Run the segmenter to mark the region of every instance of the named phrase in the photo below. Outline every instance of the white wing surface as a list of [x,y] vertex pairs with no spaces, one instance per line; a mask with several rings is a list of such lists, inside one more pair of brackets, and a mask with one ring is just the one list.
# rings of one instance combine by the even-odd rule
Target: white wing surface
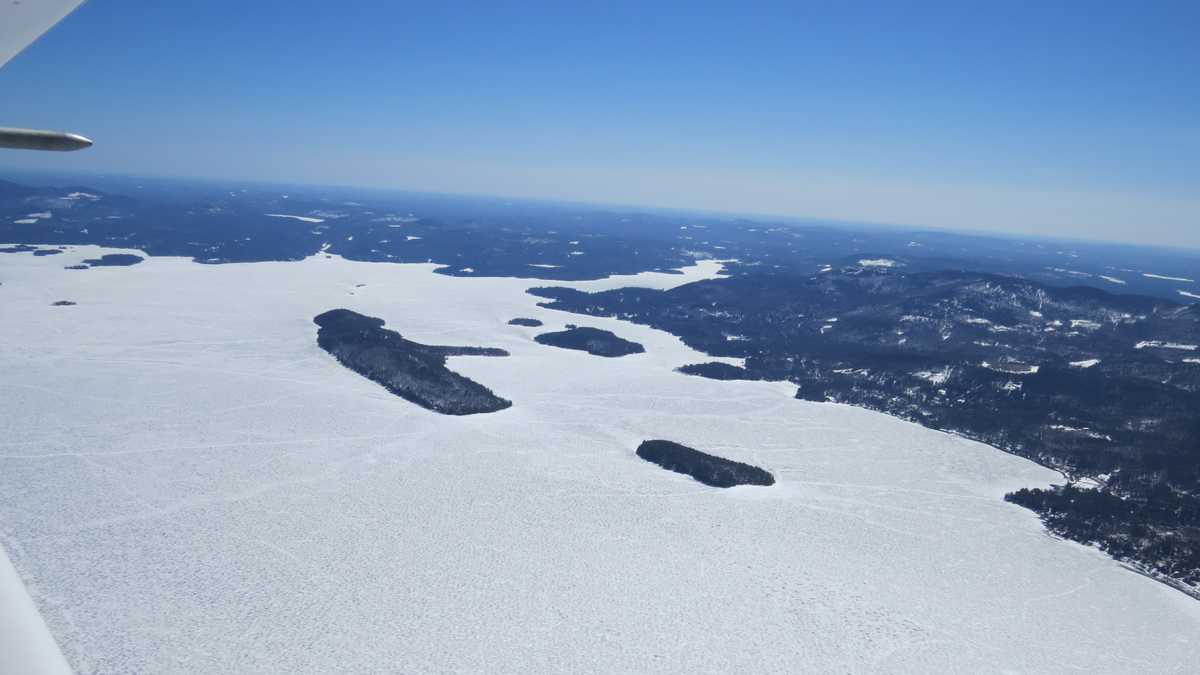
[[83,0],[0,0],[0,67],[6,63],[68,14],[82,4]]

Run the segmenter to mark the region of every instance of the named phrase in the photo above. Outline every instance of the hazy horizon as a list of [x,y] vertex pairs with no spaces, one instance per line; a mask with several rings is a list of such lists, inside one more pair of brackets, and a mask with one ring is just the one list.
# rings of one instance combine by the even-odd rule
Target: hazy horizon
[[[35,186],[68,187],[74,185],[85,187],[89,181],[153,181],[209,184],[225,188],[237,186],[265,189],[359,190],[377,192],[392,196],[413,195],[474,200],[519,201],[534,205],[588,207],[618,211],[666,212],[705,217],[756,220],[777,224],[823,226],[837,229],[886,230],[918,234],[926,232],[997,239],[1052,242],[1064,245],[1118,246],[1152,249],[1200,256],[1200,245],[1174,244],[1038,232],[1007,231],[1003,229],[978,229],[932,226],[919,223],[885,222],[812,217],[800,215],[762,212],[720,210],[652,204],[488,193],[435,190],[320,182],[290,181],[274,181],[268,179],[165,175],[152,176],[118,172],[24,168],[0,165],[0,179]],[[135,191],[118,191],[121,195],[136,196]]]

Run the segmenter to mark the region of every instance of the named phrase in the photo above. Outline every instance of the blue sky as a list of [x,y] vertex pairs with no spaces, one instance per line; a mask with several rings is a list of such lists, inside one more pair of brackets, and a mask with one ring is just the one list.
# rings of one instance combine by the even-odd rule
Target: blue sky
[[229,2],[175,3],[138,0],[92,0],[0,71],[0,125],[71,129],[96,139],[96,148],[68,155],[5,154],[0,166],[359,185],[677,207],[1200,246],[1200,3],[1003,2],[901,3],[561,3]]

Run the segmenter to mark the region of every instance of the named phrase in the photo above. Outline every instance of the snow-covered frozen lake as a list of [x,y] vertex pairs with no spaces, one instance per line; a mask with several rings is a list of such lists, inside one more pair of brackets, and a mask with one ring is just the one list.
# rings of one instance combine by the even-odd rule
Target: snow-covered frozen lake
[[[1033,513],[1001,501],[1005,491],[1061,480],[1049,470],[985,446],[864,410],[794,400],[791,385],[705,380],[672,372],[678,365],[707,359],[668,334],[630,324],[545,310],[523,290],[544,281],[443,276],[428,265],[357,263],[319,255],[302,262],[213,265],[156,257],[131,267],[64,270],[63,266],[110,251],[78,246],[59,256],[0,255],[0,541],[72,666],[80,673],[391,672],[1194,672],[1200,647],[1200,602],[1121,567],[1099,552],[1047,536]],[[449,366],[514,401],[510,410],[467,417],[440,416],[405,401],[339,365],[315,344],[314,315],[339,306],[385,319],[389,327],[422,344],[501,346],[510,358],[452,357]],[[661,437],[770,470],[778,481],[774,487],[709,488],[636,458],[639,441]],[[570,323],[600,327],[646,345],[646,354],[606,359],[534,343],[531,336]],[[705,275],[646,275],[638,285],[664,285]],[[514,316],[542,319],[542,329],[506,325]]]

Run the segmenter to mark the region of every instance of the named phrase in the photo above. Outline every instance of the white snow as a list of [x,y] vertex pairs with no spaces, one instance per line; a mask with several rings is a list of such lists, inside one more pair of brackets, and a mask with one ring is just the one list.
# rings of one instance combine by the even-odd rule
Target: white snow
[[1112,441],[1111,436],[1092,431],[1088,427],[1080,428],[1059,424],[1053,424],[1046,427],[1052,430],[1068,433],[1073,433],[1082,435],[1091,438]]
[[578,250],[573,250],[568,253],[568,255],[574,256],[578,256],[586,254],[582,251]]
[[[554,285],[567,286],[589,292],[596,292],[625,287],[648,288],[660,290],[667,290],[692,282],[718,278],[724,274],[724,263],[733,261],[709,260],[701,260],[692,265],[678,269],[675,273],[650,272],[632,275],[614,275],[603,279],[584,281],[555,281]],[[536,285],[546,285],[545,281],[539,281]]]
[[1073,361],[1069,363],[1070,366],[1078,368],[1090,368],[1100,363],[1102,360],[1093,358],[1094,359],[1089,359],[1077,361]]
[[1049,270],[1059,273],[1077,277],[1086,278],[1091,277],[1092,274],[1085,272],[1057,267],[1050,267]]
[[1193,279],[1183,277],[1169,276],[1147,273],[1143,273],[1142,276],[1147,278],[1170,281],[1190,283],[1194,283]]
[[78,192],[72,192],[66,195],[65,199],[75,201],[80,200],[97,201],[101,199],[101,196],[90,193],[77,191]]
[[914,376],[928,381],[933,384],[938,385],[946,383],[952,374],[953,370],[949,365],[937,371],[922,371],[914,373]]
[[419,240],[423,237],[412,235],[407,235],[405,240],[410,241]]
[[1040,369],[1040,365],[1029,365],[1010,363],[1002,363],[994,364],[987,361],[980,362],[981,367],[1008,373],[1021,375],[1030,374],[1036,374]]
[[1194,299],[1200,299],[1200,294],[1182,290],[1177,290],[1177,293],[1183,296]]
[[[433,264],[372,264],[321,255],[300,262],[206,265],[165,257],[96,275],[72,274],[51,258],[5,257],[5,314],[20,320],[0,321],[0,495],[0,540],[72,667],[87,672],[1064,672],[1189,672],[1200,644],[1200,603],[1124,568],[1099,551],[1046,536],[1035,514],[1002,501],[1005,491],[1060,481],[1059,474],[998,450],[869,411],[797,400],[786,383],[719,381],[681,375],[674,368],[708,359],[666,333],[612,319],[579,316],[538,307],[528,280],[439,276]],[[508,411],[467,417],[438,416],[404,401],[341,366],[315,345],[313,315],[338,306],[366,312],[418,342],[502,347],[508,358],[451,357],[449,366],[515,401]],[[779,481],[773,487],[709,488],[634,457],[637,442],[662,436],[769,469]],[[612,360],[540,345],[504,323],[515,316],[596,326],[644,344],[648,352]],[[55,312],[48,302],[65,296],[80,302],[71,312]],[[78,247],[88,258],[112,250]]]
[[1100,328],[1101,324],[1095,321],[1084,319],[1071,319],[1070,324],[1071,328],[1084,328],[1090,330],[1095,330]]
[[292,219],[308,223],[316,223],[325,222],[324,218],[297,215],[281,214],[269,213],[264,215],[271,217]]
[[561,265],[541,263],[529,263],[528,266],[530,267],[548,269],[556,269],[561,267]]
[[1200,358],[1185,358],[1181,360],[1185,363],[1194,364],[1200,364]]
[[12,222],[15,224],[28,225],[35,224],[40,220],[53,218],[52,212],[47,211],[45,212],[28,213],[24,218],[17,219]]
[[860,259],[857,264],[862,267],[879,267],[890,268],[896,266],[896,262],[894,260],[883,258],[877,259]]
[[1134,347],[1135,349],[1154,348],[1158,348],[1193,351],[1199,347],[1196,345],[1171,342],[1167,342],[1156,340],[1139,341]]
[[1114,284],[1125,285],[1126,281],[1115,277],[1103,275],[1099,275],[1099,278]]

